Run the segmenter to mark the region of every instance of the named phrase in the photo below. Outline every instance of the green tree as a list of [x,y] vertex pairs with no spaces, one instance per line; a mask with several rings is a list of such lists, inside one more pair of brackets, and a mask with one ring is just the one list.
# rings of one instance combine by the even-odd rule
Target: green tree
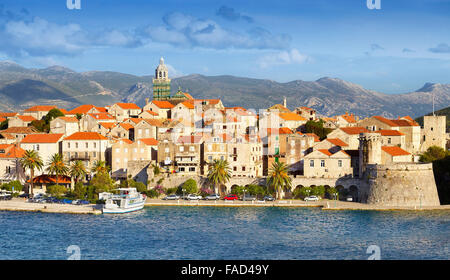
[[288,167],[285,163],[281,162],[274,162],[271,167],[267,178],[267,184],[268,186],[272,186],[275,190],[277,195],[277,199],[281,199],[281,190],[284,189],[290,189],[292,185],[292,179],[289,177],[288,172]]
[[74,178],[76,183],[81,179],[87,174],[87,171],[85,166],[81,160],[76,160],[78,161],[73,162],[71,166],[70,165],[70,170],[69,172],[70,176]]
[[329,198],[332,199],[334,199],[335,194],[336,195],[336,199],[339,200],[339,192],[336,188],[332,187],[331,187],[327,189],[327,193]]
[[152,165],[154,176],[157,176],[161,173],[160,168],[157,164],[152,164]]
[[114,182],[111,178],[107,172],[97,172],[90,182],[88,188],[88,195],[90,192],[91,198],[98,198],[98,194],[104,192],[109,192],[113,190],[114,186]]
[[245,187],[243,186],[234,186],[233,188],[232,186],[231,193],[232,194],[240,196],[243,195]]
[[445,157],[450,155],[450,152],[443,149],[443,148],[436,146],[432,146],[428,148],[427,151],[422,154],[421,155],[419,159],[420,162],[432,162],[436,160],[444,159]]
[[294,197],[294,198],[301,199],[305,199],[303,198],[307,197],[312,194],[313,190],[311,187],[299,187],[295,189],[293,193]]
[[65,164],[62,155],[58,153],[54,153],[51,157],[46,170],[50,175],[55,174],[56,176],[56,185],[58,185],[59,181],[59,176],[68,174],[69,170],[69,169]]
[[8,128],[8,122],[9,120],[8,119],[4,120],[4,121],[0,123],[0,130],[3,130]]
[[101,173],[108,173],[110,169],[108,165],[107,165],[105,161],[104,161],[98,160],[100,161],[96,161],[91,169],[91,172],[96,174]]
[[193,179],[191,178],[184,182],[182,186],[182,189],[185,189],[185,192],[188,194],[193,194],[198,192],[197,182]]
[[314,187],[312,190],[311,195],[319,196],[323,198],[325,194],[325,187],[322,185],[321,185]]
[[43,120],[35,120],[31,122],[30,125],[40,132],[43,132],[48,133],[50,129],[48,124]]
[[81,182],[76,182],[75,184],[73,193],[76,199],[85,199],[87,194],[87,187]]
[[324,128],[324,121],[322,120],[317,121],[309,120],[305,125],[306,134],[307,133],[313,133],[319,136],[320,140],[322,140],[326,138],[328,134],[333,130],[329,128]]
[[52,196],[57,197],[61,197],[67,193],[67,189],[64,186],[60,185],[50,185],[49,187],[48,185],[46,192]]
[[[210,183],[211,182],[214,186],[215,192],[222,196],[221,187],[219,187],[223,184],[224,184],[230,180],[231,176],[231,168],[229,167],[229,163],[225,160],[220,159],[220,160],[215,159],[209,169],[207,177]],[[217,189],[218,187],[218,191],[217,193]]]
[[258,185],[251,184],[246,187],[245,188],[247,193],[253,196],[261,196],[265,194],[265,191],[263,187],[259,185]]
[[23,186],[19,181],[15,180],[16,181],[7,182],[9,183],[2,184],[0,188],[4,190],[10,191],[19,192],[23,189]]
[[51,109],[43,118],[43,119],[47,125],[48,124],[54,119],[60,117],[65,116],[59,109],[55,108],[53,109]]
[[30,196],[33,197],[33,192],[34,184],[33,179],[34,181],[34,171],[37,170],[42,170],[43,166],[43,162],[41,158],[37,152],[33,150],[26,150],[20,162],[21,165],[24,170],[30,170],[30,181],[31,187]]

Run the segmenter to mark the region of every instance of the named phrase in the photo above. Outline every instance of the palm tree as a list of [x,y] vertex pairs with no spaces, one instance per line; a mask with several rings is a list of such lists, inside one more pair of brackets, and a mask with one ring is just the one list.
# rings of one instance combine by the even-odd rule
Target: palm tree
[[37,152],[33,150],[26,150],[21,160],[20,159],[20,163],[25,172],[28,168],[30,171],[31,192],[30,193],[31,197],[33,197],[33,192],[34,184],[33,179],[34,181],[34,171],[35,169],[40,170],[42,170],[43,164],[42,160],[38,153],[39,152]]
[[80,160],[78,160],[74,162],[73,163],[70,167],[70,172],[69,170],[70,176],[74,178],[77,183],[79,179],[84,177],[87,173],[87,171],[82,161]]
[[54,153],[51,157],[47,167],[46,170],[50,175],[55,174],[56,176],[56,184],[58,185],[60,175],[65,175],[69,172],[69,168],[64,163],[62,155],[58,153]]
[[108,173],[109,171],[109,166],[107,166],[105,161],[98,160],[100,161],[96,161],[91,169],[91,172],[94,173],[98,174],[99,173]]
[[267,178],[267,185],[269,186],[273,186],[277,194],[277,199],[281,199],[281,190],[283,189],[287,189],[291,188],[292,184],[291,183],[292,179],[289,177],[288,172],[288,167],[285,163],[279,162],[274,162],[271,167],[269,171],[269,174]]
[[207,177],[209,181],[213,183],[215,188],[215,192],[217,193],[217,187],[220,187],[219,188],[218,192],[221,197],[221,190],[220,185],[221,185],[229,181],[231,177],[231,168],[229,167],[229,163],[225,160],[220,159],[220,160],[215,159],[209,169]]

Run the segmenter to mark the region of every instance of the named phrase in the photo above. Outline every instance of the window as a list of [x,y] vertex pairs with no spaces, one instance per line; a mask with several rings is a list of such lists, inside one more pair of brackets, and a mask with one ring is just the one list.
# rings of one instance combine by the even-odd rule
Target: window
[[235,157],[234,156],[233,161],[237,161],[237,157]]
[[180,152],[183,152],[184,150],[184,146],[180,146],[179,149]]
[[93,143],[94,147],[95,149],[96,147],[96,142]]
[[78,148],[78,142],[75,143],[75,148]]
[[194,146],[190,146],[190,151],[193,152],[195,151],[195,147]]
[[321,160],[321,167],[325,167],[325,160]]
[[86,149],[87,148],[89,147],[88,142],[85,143],[85,144]]
[[212,161],[212,156],[208,156],[208,161]]
[[69,143],[68,141],[67,146],[70,150],[70,142]]
[[125,148],[124,151],[126,153],[128,153],[128,148]]
[[388,144],[391,144],[391,138],[388,138]]
[[310,167],[314,167],[314,160],[310,160]]
[[338,160],[338,167],[342,167],[342,160]]
[[245,169],[245,166],[242,166],[242,171],[245,171],[246,167]]
[[169,153],[169,148],[165,148],[165,153]]
[[211,151],[212,151],[212,144],[208,144],[208,150]]
[[237,171],[237,167],[235,165],[233,168],[233,171]]
[[195,167],[189,167],[189,171],[191,172],[195,172]]
[[96,157],[97,156],[96,153],[97,152],[93,152],[93,156]]

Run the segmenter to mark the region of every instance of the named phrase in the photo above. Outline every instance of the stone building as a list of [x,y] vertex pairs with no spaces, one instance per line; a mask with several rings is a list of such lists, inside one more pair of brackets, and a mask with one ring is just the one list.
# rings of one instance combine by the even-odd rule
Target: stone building
[[446,116],[424,116],[424,125],[421,131],[421,142],[420,149],[422,152],[426,151],[429,147],[433,146],[437,146],[446,149],[446,144],[447,140],[446,133]]
[[141,112],[141,108],[135,104],[133,103],[115,103],[109,108],[108,113],[113,116],[116,120],[120,122],[128,118],[137,118]]
[[76,132],[79,132],[80,128],[78,119],[75,117],[67,117],[63,116],[65,117],[60,117],[56,118],[51,121],[50,122],[50,133],[56,133],[63,134],[66,136],[70,135]]
[[319,178],[339,178],[348,176],[351,177],[353,176],[353,169],[351,165],[351,156],[342,150],[333,153],[326,149],[320,149],[314,151],[310,153],[304,157],[304,176],[308,178],[314,177]]
[[[26,175],[20,163],[20,160],[25,152],[25,150],[19,147],[15,144],[0,144],[0,183],[5,183],[16,180],[21,181],[19,182],[24,183],[26,178]],[[21,191],[20,189],[15,191]]]
[[88,171],[93,167],[96,161],[106,161],[109,166],[111,162],[110,141],[106,137],[96,132],[77,132],[73,134],[64,138],[62,142],[62,151],[64,159],[69,163],[73,161],[79,160],[83,161],[83,162]]
[[36,170],[34,175],[40,175],[46,172],[45,170],[49,165],[49,161],[52,156],[57,153],[62,153],[62,142],[64,134],[28,134],[20,143],[20,147],[25,150],[33,150],[37,152],[40,156],[44,164],[42,170]]

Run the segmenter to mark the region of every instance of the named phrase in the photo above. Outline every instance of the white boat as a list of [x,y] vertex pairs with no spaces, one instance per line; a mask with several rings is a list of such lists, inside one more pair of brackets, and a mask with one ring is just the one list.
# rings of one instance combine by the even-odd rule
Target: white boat
[[102,193],[100,199],[105,199],[105,204],[103,208],[103,213],[114,214],[118,214],[131,212],[143,209],[145,203],[146,197],[138,192],[137,192],[136,188],[118,188],[119,194],[106,193]]

